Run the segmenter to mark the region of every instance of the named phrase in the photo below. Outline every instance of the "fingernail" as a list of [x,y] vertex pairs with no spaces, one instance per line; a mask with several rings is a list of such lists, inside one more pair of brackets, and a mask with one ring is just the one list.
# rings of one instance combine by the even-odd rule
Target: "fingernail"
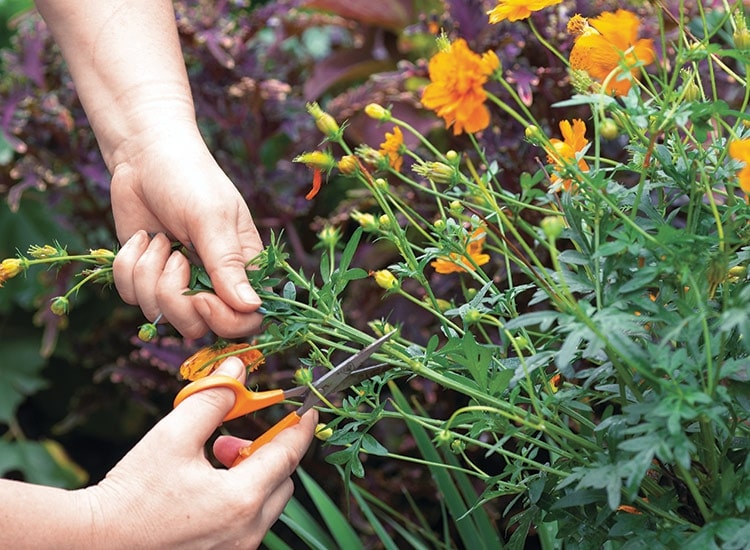
[[257,294],[252,288],[249,284],[240,283],[242,284],[237,285],[236,290],[239,297],[244,303],[254,305],[261,305],[261,300]]
[[222,374],[230,376],[239,379],[243,372],[244,366],[241,360],[235,357],[226,358],[216,370],[214,374]]

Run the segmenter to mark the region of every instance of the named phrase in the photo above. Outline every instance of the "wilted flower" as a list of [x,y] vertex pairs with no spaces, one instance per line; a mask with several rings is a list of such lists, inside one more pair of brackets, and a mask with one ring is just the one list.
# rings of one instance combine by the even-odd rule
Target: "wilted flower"
[[604,12],[599,16],[589,20],[579,15],[572,16],[568,24],[568,32],[576,36],[570,55],[571,69],[585,71],[594,79],[602,83],[607,80],[607,92],[617,95],[626,95],[631,88],[631,78],[620,79],[623,66],[627,68],[635,79],[641,70],[635,66],[639,63],[646,65],[654,62],[656,57],[652,39],[638,39],[640,21],[634,13],[621,9],[614,12]]
[[438,273],[447,274],[457,272],[464,272],[468,270],[475,271],[475,266],[480,266],[489,262],[490,256],[481,252],[486,238],[486,234],[484,228],[478,227],[471,233],[465,246],[466,252],[464,255],[454,253],[450,253],[449,257],[441,257],[437,259],[430,264]]
[[379,153],[388,159],[388,163],[391,168],[396,171],[400,171],[403,161],[402,155],[403,141],[403,134],[401,130],[398,126],[394,126],[393,132],[386,132],[384,142],[380,144]]
[[51,245],[37,246],[39,245],[31,245],[28,249],[27,254],[36,259],[40,259],[58,257],[62,257],[66,255],[66,250],[58,248]]
[[470,50],[464,39],[458,39],[450,45],[449,50],[439,52],[432,57],[429,63],[429,74],[431,82],[425,89],[422,96],[424,106],[435,111],[437,115],[443,118],[448,128],[453,126],[454,135],[458,135],[465,131],[471,133],[485,129],[489,125],[490,119],[489,109],[484,105],[487,95],[483,87],[489,77],[499,66],[499,61],[495,53],[491,51],[485,53],[481,56]]
[[489,22],[494,24],[505,20],[514,21],[526,19],[534,12],[559,3],[563,0],[498,0],[497,6],[488,12],[489,18]]
[[106,249],[90,249],[90,255],[95,258],[99,264],[106,265],[111,265],[115,257],[115,253],[110,250]]
[[336,165],[336,161],[330,153],[320,151],[306,152],[296,157],[293,162],[300,162],[305,164],[313,170],[313,178],[312,187],[305,197],[308,201],[315,197],[321,188],[323,171],[330,172]]
[[210,375],[219,365],[219,361],[229,356],[237,356],[251,372],[257,369],[265,360],[263,354],[246,343],[228,344],[222,340],[213,345],[202,348],[182,363],[179,371],[182,378],[188,380],[195,380]]
[[729,155],[734,159],[744,163],[744,167],[738,172],[738,177],[740,186],[745,193],[750,194],[750,139],[742,139],[744,140],[733,141],[729,146]]
[[457,177],[457,171],[453,167],[438,161],[427,161],[414,165],[413,170],[414,172],[427,178],[434,183],[443,184],[453,184]]
[[[548,155],[548,163],[556,165],[556,169],[562,172],[566,171],[566,165],[570,164],[574,162],[578,154],[582,152],[588,144],[588,140],[585,137],[586,127],[584,122],[579,119],[574,119],[571,125],[570,121],[563,120],[559,124],[563,140],[555,138],[550,139],[551,149],[547,151]],[[552,179],[553,188],[561,183],[565,190],[570,190],[572,180],[563,178],[553,174]],[[577,163],[579,169],[584,172],[588,171],[589,167],[584,159],[580,158]]]

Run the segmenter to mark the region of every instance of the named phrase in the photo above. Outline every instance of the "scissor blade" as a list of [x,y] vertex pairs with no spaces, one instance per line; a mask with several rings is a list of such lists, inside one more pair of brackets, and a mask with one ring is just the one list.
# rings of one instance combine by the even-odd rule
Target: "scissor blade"
[[375,365],[361,368],[354,371],[348,375],[345,379],[341,380],[337,386],[328,391],[332,393],[338,392],[352,386],[356,386],[362,382],[385,372],[393,368],[395,366],[387,363],[386,363],[380,363]]
[[[352,375],[357,370],[359,366],[373,354],[387,341],[397,332],[393,331],[379,338],[358,352],[348,358],[314,382],[313,384],[319,394],[324,396],[354,384],[348,381]],[[312,392],[305,400],[302,406],[298,411],[300,415],[307,411],[318,401],[318,397]],[[365,377],[353,383],[361,381],[368,377]],[[378,372],[373,372],[372,377]]]

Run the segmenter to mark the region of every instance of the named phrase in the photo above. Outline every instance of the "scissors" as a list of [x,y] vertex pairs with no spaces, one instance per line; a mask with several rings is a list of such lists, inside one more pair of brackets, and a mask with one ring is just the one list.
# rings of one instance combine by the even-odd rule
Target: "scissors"
[[358,367],[392,337],[395,330],[379,338],[358,352],[352,355],[322,376],[311,383],[314,392],[310,386],[299,386],[285,390],[279,389],[263,391],[251,391],[235,378],[221,374],[205,377],[192,382],[181,390],[174,399],[174,407],[178,406],[184,399],[198,392],[213,388],[229,388],[235,393],[235,404],[223,419],[227,421],[268,407],[285,400],[305,396],[301,406],[278,422],[249,445],[240,449],[238,456],[231,466],[234,467],[270,441],[283,430],[299,423],[302,415],[313,407],[326,396],[354,385],[388,370],[394,366],[385,363],[363,368]]

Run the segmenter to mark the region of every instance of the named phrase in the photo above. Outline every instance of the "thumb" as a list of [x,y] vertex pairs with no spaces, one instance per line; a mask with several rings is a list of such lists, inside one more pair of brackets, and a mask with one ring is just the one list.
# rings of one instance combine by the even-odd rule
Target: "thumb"
[[[199,391],[183,400],[164,420],[171,420],[171,428],[175,436],[182,441],[183,445],[202,451],[204,444],[222,422],[225,416],[235,403],[235,393],[229,388],[214,388]],[[245,366],[238,357],[228,357],[211,376],[219,374],[232,377],[244,382],[245,374]]]

